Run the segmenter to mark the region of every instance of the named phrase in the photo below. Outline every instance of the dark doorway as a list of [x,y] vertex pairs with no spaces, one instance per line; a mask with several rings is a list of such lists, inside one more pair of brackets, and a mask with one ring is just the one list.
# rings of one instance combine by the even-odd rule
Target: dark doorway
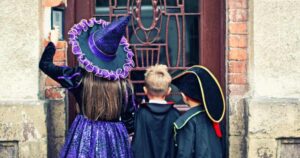
[[[126,37],[130,41],[130,45],[135,54],[135,60],[136,66],[129,76],[133,83],[136,94],[140,99],[143,98],[142,88],[145,69],[149,66],[158,63],[167,65],[171,73],[177,70],[183,70],[193,65],[199,64],[208,67],[215,75],[220,82],[224,92],[225,88],[225,0],[166,0],[73,0],[68,0],[68,5],[65,16],[65,37],[68,37],[67,32],[71,27],[82,19],[88,19],[94,17],[110,21],[126,15],[132,15],[131,22],[127,29]],[[68,120],[70,124],[75,117],[75,101],[72,96],[69,96]],[[68,48],[68,63],[71,67],[77,65],[76,60]],[[226,132],[226,118],[221,124],[224,132]],[[227,142],[226,144],[227,135],[224,133],[224,151],[226,151]],[[187,108],[179,103],[177,107],[183,111]],[[174,92],[172,97],[176,99],[178,94]]]

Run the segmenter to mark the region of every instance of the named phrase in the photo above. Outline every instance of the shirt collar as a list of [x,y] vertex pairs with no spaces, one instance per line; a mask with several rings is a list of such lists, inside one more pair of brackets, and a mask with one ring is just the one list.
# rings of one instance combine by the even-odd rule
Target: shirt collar
[[167,104],[167,101],[163,100],[149,100],[149,103],[162,104]]
[[181,116],[174,122],[174,125],[176,129],[180,129],[185,126],[187,122],[195,116],[205,111],[203,107],[204,106],[195,106],[197,107],[192,107],[191,109],[186,112]]

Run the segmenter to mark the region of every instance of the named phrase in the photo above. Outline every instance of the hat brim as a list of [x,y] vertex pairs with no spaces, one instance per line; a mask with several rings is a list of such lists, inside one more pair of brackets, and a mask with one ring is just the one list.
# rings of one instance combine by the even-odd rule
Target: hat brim
[[118,47],[115,58],[109,61],[101,59],[94,54],[91,50],[88,43],[88,39],[91,34],[100,29],[100,30],[107,26],[109,23],[103,20],[97,20],[93,18],[88,21],[84,19],[79,23],[74,25],[69,32],[70,38],[70,43],[72,46],[72,52],[77,58],[79,62],[87,71],[92,72],[97,76],[109,79],[114,80],[121,78],[125,78],[128,76],[129,72],[134,66],[133,57],[134,55],[131,49],[129,49],[129,44],[125,37],[122,38]]
[[[221,87],[219,83],[215,77],[206,67],[198,65],[196,65],[179,74],[174,77],[172,83],[180,89],[183,89],[188,96],[192,96],[193,99],[200,100],[204,107],[208,116],[212,121],[217,123],[221,121],[224,117],[225,113],[225,101],[223,93]],[[192,80],[197,82],[194,83],[199,85],[195,85],[191,84]],[[196,95],[200,95],[200,99],[196,96]]]

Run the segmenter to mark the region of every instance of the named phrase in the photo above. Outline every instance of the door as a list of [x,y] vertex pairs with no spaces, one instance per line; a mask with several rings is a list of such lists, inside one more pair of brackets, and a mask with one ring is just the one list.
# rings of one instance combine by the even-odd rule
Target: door
[[[175,70],[182,70],[186,69],[190,66],[197,64],[203,65],[207,67],[213,72],[220,82],[224,91],[225,81],[225,49],[224,45],[225,37],[225,12],[224,1],[216,0],[68,0],[68,6],[66,10],[66,17],[65,32],[67,33],[70,28],[84,18],[88,19],[92,17],[100,18],[108,21],[112,21],[126,15],[132,15],[131,22],[127,28],[126,35],[131,47],[135,54],[135,59],[136,67],[131,71],[130,78],[133,82],[136,94],[138,99],[143,99],[142,89],[145,69],[149,66],[158,63],[167,65],[171,74]],[[74,99],[69,95],[69,123],[72,122],[75,116]],[[69,48],[68,63],[71,66],[77,65],[76,60],[71,53]],[[177,105],[178,108],[184,111],[187,107],[183,105]],[[175,90],[172,95],[173,99],[179,97]],[[225,121],[223,121],[223,131],[226,131]]]

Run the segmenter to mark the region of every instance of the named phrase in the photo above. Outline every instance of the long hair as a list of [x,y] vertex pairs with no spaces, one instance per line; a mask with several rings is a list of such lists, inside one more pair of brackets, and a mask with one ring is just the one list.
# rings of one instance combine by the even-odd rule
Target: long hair
[[91,73],[87,72],[83,78],[83,87],[82,98],[83,114],[90,119],[95,120],[112,120],[117,119],[120,115],[122,109],[122,105],[127,103],[127,98],[128,94],[127,88],[129,83],[125,80],[112,81],[102,78],[98,77]]

